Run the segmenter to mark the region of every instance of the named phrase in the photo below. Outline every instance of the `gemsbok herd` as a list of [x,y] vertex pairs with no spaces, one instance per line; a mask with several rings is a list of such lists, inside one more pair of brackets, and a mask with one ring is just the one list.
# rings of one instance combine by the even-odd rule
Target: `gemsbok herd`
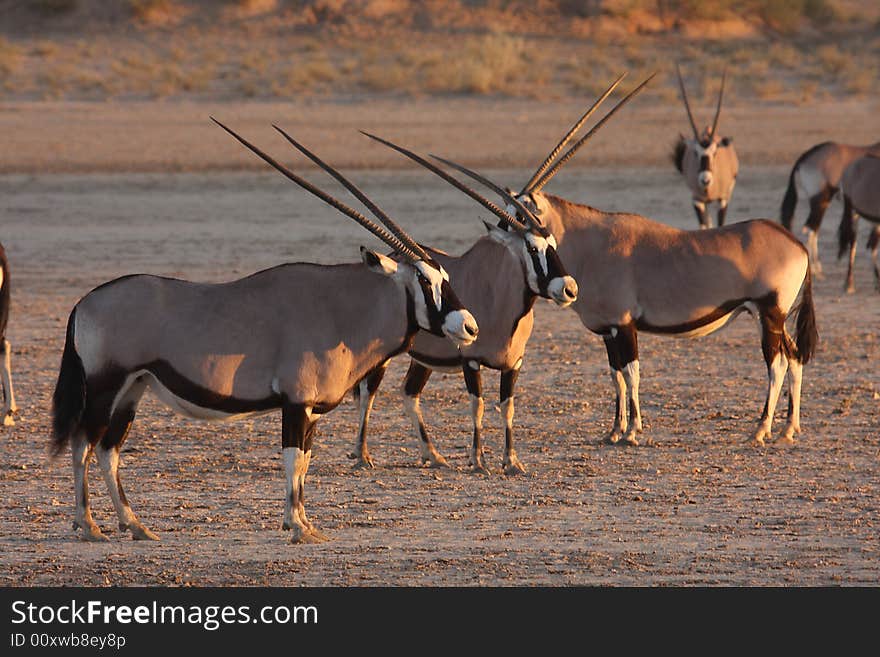
[[[788,378],[788,420],[777,441],[791,444],[800,430],[800,399],[804,367],[815,353],[818,338],[811,280],[821,272],[816,241],[823,214],[836,193],[845,206],[839,231],[840,253],[850,253],[846,290],[852,292],[856,221],[861,216],[875,224],[868,241],[880,290],[880,143],[862,147],[825,142],[801,154],[791,172],[779,223],[759,218],[724,225],[739,167],[731,139],[718,133],[726,75],[722,79],[712,124],[699,131],[678,69],[678,83],[692,134],[677,141],[673,159],[688,185],[700,230],[682,230],[637,214],[607,212],[547,193],[545,187],[599,129],[652,80],[645,79],[570,146],[578,132],[623,80],[619,77],[565,134],[518,192],[447,158],[415,152],[380,136],[363,135],[418,164],[468,196],[498,220],[461,255],[452,255],[419,243],[350,180],[276,125],[287,142],[346,188],[376,219],[372,220],[313,184],[214,118],[223,130],[294,183],[361,225],[391,249],[387,255],[361,246],[361,262],[349,264],[287,263],[230,282],[209,284],[139,273],[108,281],[82,297],[70,312],[53,403],[53,446],[56,454],[71,446],[75,500],[74,530],[86,541],[108,540],[90,513],[88,470],[94,453],[122,529],[137,539],[158,539],[136,516],[123,490],[119,472],[120,452],[147,387],[172,410],[195,419],[229,421],[279,409],[285,488],[282,526],[295,544],[327,540],[306,515],[304,493],[317,421],[354,392],[360,424],[352,454],[358,468],[375,466],[367,445],[367,429],[373,402],[390,359],[406,353],[410,360],[401,394],[425,465],[449,466],[428,434],[419,399],[433,371],[461,371],[470,400],[473,434],[469,463],[474,472],[489,472],[482,447],[482,369],[500,371],[499,400],[505,431],[502,471],[510,475],[526,472],[513,439],[514,390],[533,328],[535,299],[543,298],[573,310],[588,331],[603,338],[607,353],[615,412],[606,443],[652,444],[651,435],[641,436],[639,332],[694,338],[718,331],[744,311],[757,318],[768,379],[763,409],[749,440],[761,446],[769,439],[783,382]],[[7,257],[0,246],[0,381],[4,392],[3,423],[12,426],[17,411],[10,373],[10,343],[4,338],[11,300]],[[799,195],[810,201],[806,247],[789,231]],[[449,171],[463,175],[498,197],[494,202]],[[717,227],[712,227],[707,205],[718,202]]]

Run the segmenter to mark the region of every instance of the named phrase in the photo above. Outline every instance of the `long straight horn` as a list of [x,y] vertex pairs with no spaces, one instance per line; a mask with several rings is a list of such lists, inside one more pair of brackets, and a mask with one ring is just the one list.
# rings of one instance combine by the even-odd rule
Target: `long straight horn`
[[532,192],[532,187],[540,178],[570,140],[595,111],[607,98],[611,94],[627,75],[627,72],[623,72],[612,84],[593,104],[587,111],[572,127],[549,154],[522,189],[520,195],[526,194]]
[[677,75],[682,96],[690,123],[693,131],[695,140],[699,140],[699,133],[690,107],[679,63],[676,63],[676,67]]
[[714,140],[720,115],[726,80],[726,66],[722,76],[721,88],[720,88],[717,106],[710,135],[710,141]]
[[656,76],[656,72],[651,75],[622,99],[595,125],[582,137],[561,157],[557,161],[550,170],[543,175],[532,188],[533,192],[540,191],[593,135],[620,109],[635,96]]
[[274,128],[280,133],[296,148],[337,180],[357,198],[405,245],[422,260],[432,260],[420,245],[401,228],[380,208],[373,202],[356,186],[335,169],[326,163],[279,127],[273,124]]
[[323,191],[297,175],[213,117],[210,118],[213,121],[246,147],[276,169],[286,177],[328,204],[356,221],[395,250],[399,252],[414,262],[421,258],[397,238],[355,210],[342,203]]
[[540,234],[546,237],[550,234],[547,229],[522,202],[514,196],[507,190],[501,187],[484,176],[450,160],[445,159],[433,154],[428,154],[433,158],[461,172],[484,185],[498,194],[508,203],[514,206],[526,220],[530,227]]
[[448,174],[444,170],[411,151],[384,139],[361,130],[364,135],[404,155],[432,172],[476,201],[514,229],[522,231],[527,230],[526,226],[513,216],[506,212],[494,203]]

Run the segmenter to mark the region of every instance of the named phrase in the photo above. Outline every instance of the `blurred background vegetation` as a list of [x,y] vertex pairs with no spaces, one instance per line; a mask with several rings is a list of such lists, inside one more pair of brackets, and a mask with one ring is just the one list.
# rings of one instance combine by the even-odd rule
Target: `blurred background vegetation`
[[423,0],[0,0],[0,100],[138,100],[151,99],[220,100],[228,99],[349,98],[373,95],[424,96],[463,95],[551,98],[594,96],[624,68],[637,77],[655,69],[661,73],[647,93],[662,101],[676,98],[674,61],[681,60],[695,101],[711,103],[725,65],[729,70],[729,102],[808,103],[876,95],[880,73],[880,1],[866,0]]

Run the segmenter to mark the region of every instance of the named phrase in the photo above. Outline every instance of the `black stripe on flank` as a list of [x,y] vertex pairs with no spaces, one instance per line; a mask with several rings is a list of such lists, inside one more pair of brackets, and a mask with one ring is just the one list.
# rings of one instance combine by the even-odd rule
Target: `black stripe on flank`
[[[235,414],[259,412],[280,408],[282,404],[281,395],[274,393],[262,399],[243,399],[222,394],[204,387],[190,380],[178,372],[166,361],[159,359],[135,369],[142,369],[151,373],[171,392],[176,396],[198,407],[230,414]],[[318,409],[318,403],[315,407],[316,412],[327,412]]]
[[462,357],[438,358],[420,353],[410,349],[409,353],[411,357],[428,366],[435,367],[453,367],[460,366],[462,362]]
[[[678,324],[662,326],[652,324],[643,318],[639,318],[635,323],[638,330],[654,333],[663,334],[678,334],[691,332],[717,321],[735,310],[751,299],[747,298],[742,298],[726,302],[708,314],[700,318]],[[785,230],[781,226],[779,230]],[[760,301],[756,300],[760,306]]]

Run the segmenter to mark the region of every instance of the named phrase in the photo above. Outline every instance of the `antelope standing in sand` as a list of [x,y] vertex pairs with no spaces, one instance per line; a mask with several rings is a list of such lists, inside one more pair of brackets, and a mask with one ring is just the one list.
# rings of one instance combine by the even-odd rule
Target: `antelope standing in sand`
[[3,388],[4,402],[1,412],[4,426],[14,426],[14,416],[18,411],[11,376],[11,346],[6,337],[6,332],[8,321],[11,301],[9,271],[8,262],[4,248],[0,244],[0,351],[0,382]]
[[795,209],[800,195],[809,200],[810,209],[802,231],[807,235],[807,246],[811,260],[811,265],[817,277],[821,277],[822,269],[818,251],[818,236],[821,224],[829,204],[838,190],[843,172],[853,161],[870,153],[880,156],[880,142],[866,146],[850,145],[833,142],[823,142],[812,147],[800,155],[791,170],[787,188],[781,205],[780,218],[782,225],[791,231]]
[[[499,218],[498,226],[484,223],[489,235],[481,238],[462,256],[454,256],[435,250],[429,250],[432,257],[443,266],[462,301],[477,317],[481,328],[479,336],[471,345],[457,349],[446,341],[427,334],[418,334],[409,350],[411,361],[403,385],[405,407],[419,441],[422,462],[436,467],[449,465],[428,436],[421,411],[420,396],[433,370],[454,371],[461,368],[471,401],[473,440],[469,458],[474,471],[486,472],[481,437],[484,406],[480,371],[482,367],[500,370],[500,406],[505,425],[505,448],[502,466],[507,475],[526,472],[513,446],[514,390],[534,321],[533,304],[539,296],[566,307],[577,298],[577,283],[566,272],[555,250],[555,238],[523,205],[517,204],[522,221],[415,153],[388,141],[365,133],[370,137],[401,153],[442,178],[477,201]],[[357,445],[352,455],[360,466],[373,466],[366,440],[369,415],[387,365],[381,364],[357,386],[361,417]]]
[[847,293],[854,293],[855,289],[853,268],[856,250],[856,233],[857,221],[860,216],[876,224],[872,229],[869,235],[867,246],[872,255],[876,289],[880,292],[880,263],[878,263],[878,248],[880,248],[880,154],[863,156],[851,163],[843,173],[840,182],[840,191],[843,197],[844,208],[838,232],[839,242],[838,259],[848,250],[849,258],[845,289]]
[[738,161],[731,137],[720,137],[717,132],[726,78],[726,70],[723,75],[715,114],[711,128],[707,125],[703,131],[699,132],[690,107],[681,71],[677,67],[677,74],[683,100],[693,134],[692,140],[681,135],[674,148],[673,159],[675,166],[684,177],[692,195],[692,202],[701,228],[711,228],[712,224],[708,204],[718,202],[717,220],[720,227],[724,225],[729,201],[734,189],[738,172]]
[[364,226],[399,254],[398,261],[362,247],[363,264],[322,265],[307,263],[284,264],[229,283],[206,284],[148,275],[131,275],[105,283],[79,300],[70,316],[58,380],[53,399],[54,441],[57,452],[72,442],[76,503],[75,525],[87,540],[106,540],[90,513],[87,478],[90,455],[95,451],[122,528],[131,530],[134,539],[157,539],[134,514],[123,492],[118,472],[119,452],[134,418],[139,399],[148,386],[172,410],[202,420],[232,420],[281,408],[281,440],[286,489],[283,528],[291,530],[291,542],[318,542],[326,539],[306,517],[303,495],[317,419],[337,406],[349,390],[370,371],[407,348],[420,328],[464,346],[473,342],[478,332],[477,323],[457,298],[441,265],[341,174],[333,175],[367,205],[388,231],[295,174],[223,125],[235,138],[297,184]]
[[[616,401],[615,420],[606,441],[638,444],[637,434],[643,430],[639,401],[640,374],[637,331],[684,337],[698,337],[720,330],[744,310],[757,317],[760,325],[762,349],[769,376],[764,409],[752,438],[760,446],[769,438],[777,402],[787,372],[789,379],[788,422],[780,441],[791,443],[800,429],[800,397],[803,367],[812,357],[818,340],[807,250],[790,232],[770,220],[752,220],[715,229],[686,232],[635,214],[606,212],[574,203],[541,191],[563,166],[620,107],[644,87],[645,81],[615,106],[562,156],[557,156],[594,110],[588,111],[564,137],[518,194],[518,200],[532,211],[557,240],[559,255],[579,284],[578,300],[571,305],[585,327],[604,338]],[[796,314],[796,331],[794,339],[786,332],[785,321],[791,314]],[[496,186],[478,174],[456,164],[457,168],[499,192]]]

